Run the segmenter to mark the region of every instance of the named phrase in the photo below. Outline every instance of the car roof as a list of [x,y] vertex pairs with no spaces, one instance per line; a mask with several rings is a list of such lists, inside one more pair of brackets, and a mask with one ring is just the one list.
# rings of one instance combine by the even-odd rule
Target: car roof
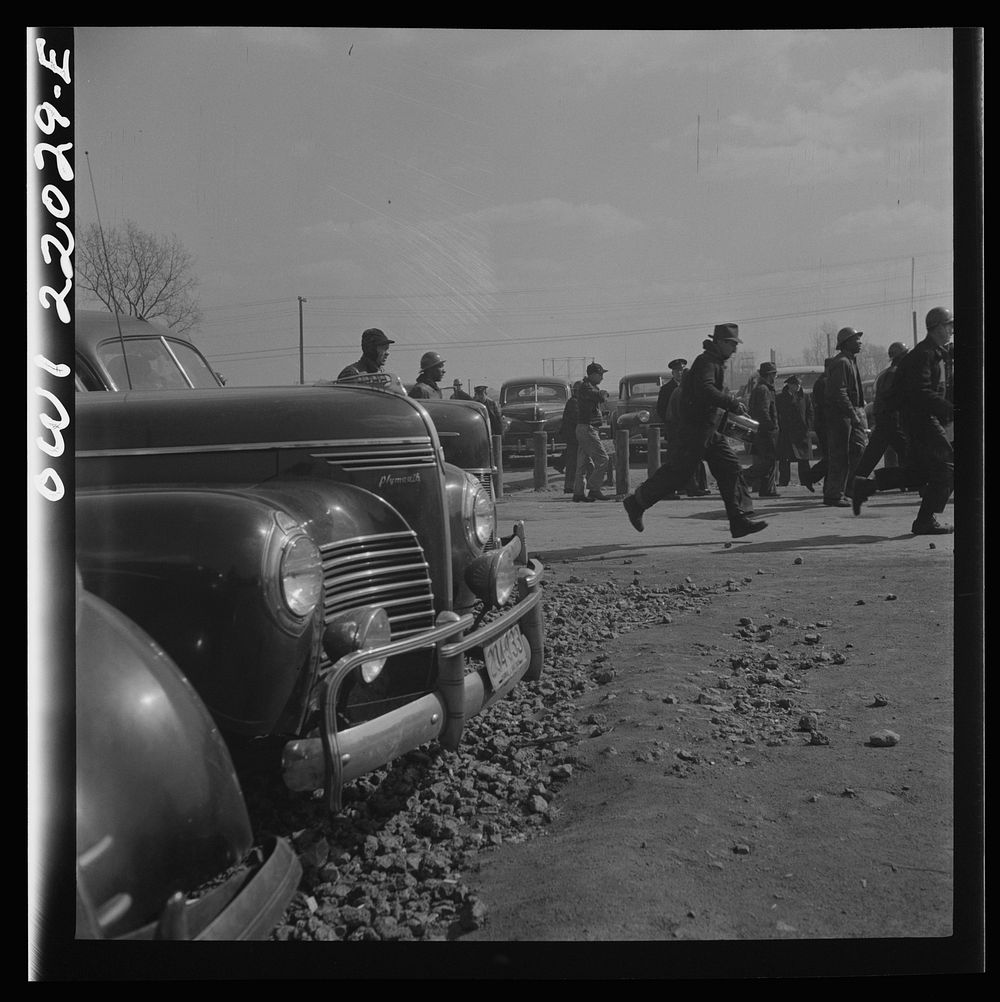
[[672,377],[671,370],[649,370],[651,371],[631,372],[623,375],[620,380],[628,380],[667,377]]
[[533,383],[572,386],[572,381],[567,378],[550,376],[526,375],[528,376],[512,377],[504,380],[501,386],[504,387],[508,385]]
[[[118,334],[119,327],[114,314],[105,311],[87,310],[75,310],[74,315],[76,343],[92,346]],[[134,317],[119,316],[121,331],[124,336],[156,336],[165,335],[175,339],[191,343],[189,339],[182,334],[171,331],[163,325]]]

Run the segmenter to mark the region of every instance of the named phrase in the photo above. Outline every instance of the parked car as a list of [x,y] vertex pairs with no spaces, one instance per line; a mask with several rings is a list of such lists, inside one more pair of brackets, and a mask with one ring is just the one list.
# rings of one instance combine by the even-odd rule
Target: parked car
[[[543,664],[542,565],[529,556],[522,523],[500,537],[492,494],[479,478],[445,460],[445,445],[426,402],[364,386],[340,385],[77,393],[76,406],[77,557],[85,584],[139,623],[177,662],[230,740],[281,739],[284,782],[296,791],[324,788],[335,811],[343,784],[434,738],[456,748],[466,720],[505,695],[523,678],[539,678]],[[475,402],[441,401],[459,431],[449,448],[489,457],[485,410]],[[88,338],[78,339],[77,348],[87,353]],[[486,453],[470,439],[482,435]]]
[[629,429],[630,441],[630,451],[636,451],[645,447],[650,423],[659,423],[656,406],[660,388],[672,378],[670,371],[654,371],[627,374],[620,379],[618,397],[611,410],[611,431],[613,435],[617,432],[620,418],[627,414],[637,415],[645,411],[648,415],[645,421],[639,420]]
[[[76,939],[129,939],[264,940],[278,923],[298,886],[302,871],[297,857],[286,840],[274,837],[253,853],[249,818],[227,747],[205,706],[166,653],[141,628],[103,600],[81,588],[78,580],[76,615]],[[213,888],[195,896],[209,880]]]
[[555,452],[563,447],[556,438],[559,431],[565,406],[571,395],[572,382],[558,377],[540,376],[527,376],[507,380],[501,384],[499,402],[502,416],[508,423],[502,438],[503,458],[534,455],[533,433],[540,431],[547,432],[549,452]]

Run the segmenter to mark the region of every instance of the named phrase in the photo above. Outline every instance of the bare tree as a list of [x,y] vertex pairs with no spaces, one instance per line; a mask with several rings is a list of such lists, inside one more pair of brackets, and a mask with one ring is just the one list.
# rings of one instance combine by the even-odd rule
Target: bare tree
[[862,379],[871,379],[888,366],[889,362],[886,346],[871,343],[867,344],[863,343],[857,359],[859,369]]
[[193,270],[193,258],[174,234],[168,237],[145,232],[129,219],[121,226],[104,232],[103,241],[98,224],[92,224],[85,229],[76,246],[76,261],[79,286],[105,305],[109,310],[148,320],[155,320],[180,333],[188,332],[201,321],[201,312],[195,297],[198,281]]

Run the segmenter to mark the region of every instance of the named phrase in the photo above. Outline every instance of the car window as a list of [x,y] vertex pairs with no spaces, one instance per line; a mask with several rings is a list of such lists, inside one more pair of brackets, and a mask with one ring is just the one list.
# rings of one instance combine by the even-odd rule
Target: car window
[[137,338],[129,337],[125,343],[127,355],[123,358],[121,341],[115,338],[102,342],[97,349],[97,357],[113,383],[115,389],[186,389],[192,386],[199,387],[219,386],[214,373],[200,354],[184,342],[158,337]]
[[647,379],[630,382],[629,396],[652,395],[657,394],[661,386],[666,382],[666,378],[662,377],[658,379]]
[[568,392],[565,386],[557,385],[533,384],[508,387],[505,391],[505,403],[538,402],[543,403],[548,402],[565,401],[568,397]]

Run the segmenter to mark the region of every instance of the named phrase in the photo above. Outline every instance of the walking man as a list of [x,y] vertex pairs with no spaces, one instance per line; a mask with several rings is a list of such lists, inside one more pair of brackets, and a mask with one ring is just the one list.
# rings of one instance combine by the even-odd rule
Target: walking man
[[668,451],[667,459],[654,474],[623,500],[624,508],[631,524],[639,532],[643,531],[643,512],[687,482],[699,462],[706,461],[717,482],[729,519],[730,531],[735,539],[766,529],[767,522],[752,520],[753,507],[737,456],[718,428],[719,410],[746,414],[742,404],[724,388],[725,365],[741,343],[736,323],[715,325],[712,337],[703,343],[704,350],[694,361],[684,380],[677,446]]
[[[947,399],[945,364],[954,330],[953,313],[947,308],[935,307],[926,316],[926,337],[898,361],[889,403],[899,402],[901,423],[907,436],[906,465],[897,474],[909,481],[908,486],[919,486],[922,501],[910,531],[917,536],[953,533],[953,526],[940,524],[935,516],[943,511],[953,489],[954,463],[953,449],[946,430],[953,420],[954,405]],[[855,512],[860,514],[860,507],[880,486],[881,476],[878,481],[869,478],[855,480],[856,497]]]
[[776,397],[778,417],[778,448],[779,486],[787,486],[790,482],[791,462],[796,460],[799,483],[814,493],[813,478],[810,468],[811,448],[809,433],[813,423],[812,399],[803,391],[799,377],[793,374],[786,378],[781,392]]
[[575,431],[578,451],[574,485],[573,502],[608,500],[608,496],[603,494],[600,489],[610,464],[610,459],[600,439],[599,430],[602,423],[601,406],[609,394],[598,387],[608,370],[598,363],[588,364],[586,378],[582,381],[578,395],[578,417]]
[[764,362],[759,367],[759,378],[751,393],[749,403],[749,415],[760,424],[750,447],[754,460],[746,475],[746,480],[751,489],[756,487],[761,498],[776,498],[780,496],[775,488],[779,423],[774,384],[777,370],[773,362]]
[[860,351],[863,332],[851,327],[844,327],[837,333],[838,354],[827,362],[825,400],[828,459],[828,466],[823,491],[823,503],[828,506],[852,507],[851,500],[846,496],[856,468],[865,449],[867,436],[864,393],[856,358]]
[[420,363],[420,370],[415,384],[410,390],[408,395],[413,398],[422,399],[444,399],[439,384],[445,373],[445,360],[436,352],[430,351],[423,354]]
[[362,356],[358,361],[346,367],[340,373],[337,379],[344,379],[364,374],[381,373],[389,354],[389,346],[395,342],[387,337],[381,329],[371,328],[363,332],[361,340]]

